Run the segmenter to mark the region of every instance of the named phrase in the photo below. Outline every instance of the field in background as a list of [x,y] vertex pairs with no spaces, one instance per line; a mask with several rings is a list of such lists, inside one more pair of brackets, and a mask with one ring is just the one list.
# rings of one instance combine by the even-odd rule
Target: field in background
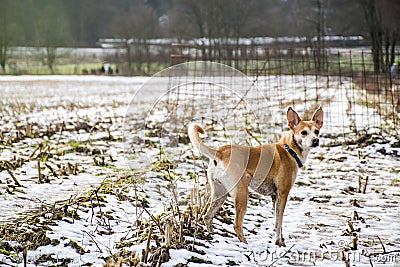
[[[248,75],[267,74],[295,74],[300,75],[322,73],[330,75],[358,75],[363,72],[370,74],[374,72],[373,62],[370,49],[366,47],[340,48],[329,48],[322,50],[318,50],[294,44],[286,44],[282,47],[273,44],[263,45],[248,44],[244,45],[217,45],[213,46],[171,43],[173,44],[154,44],[150,45],[148,54],[141,50],[132,52],[131,59],[131,70],[128,69],[128,63],[125,49],[120,46],[103,48],[58,48],[52,74],[46,63],[45,50],[40,48],[26,47],[10,48],[10,54],[6,69],[6,74],[15,75],[57,74],[68,75],[78,75],[87,73],[96,74],[92,71],[100,69],[103,64],[109,64],[119,69],[119,75],[128,76],[153,75],[168,66],[184,62],[200,60],[219,62],[233,67]],[[394,61],[398,63],[399,59],[397,52]],[[268,72],[262,71],[268,63]]]
[[[58,48],[52,72],[46,64],[46,56],[45,49],[29,47],[18,47],[10,49],[10,59],[8,60],[5,74],[0,71],[0,74],[15,75],[95,75],[124,76],[152,75],[168,66],[168,57],[160,57],[154,54],[149,61],[140,63],[140,70],[138,70],[138,62],[134,59],[132,63],[132,72],[129,71],[123,49],[115,48]],[[114,70],[111,75],[107,70],[103,74],[100,67],[109,65]]]

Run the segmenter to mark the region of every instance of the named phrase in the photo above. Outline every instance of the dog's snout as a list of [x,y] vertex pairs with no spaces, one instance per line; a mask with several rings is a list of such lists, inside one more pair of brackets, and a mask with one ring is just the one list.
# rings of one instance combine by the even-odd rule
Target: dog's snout
[[319,140],[320,139],[316,138],[312,140],[312,145],[313,147],[317,147],[319,144]]

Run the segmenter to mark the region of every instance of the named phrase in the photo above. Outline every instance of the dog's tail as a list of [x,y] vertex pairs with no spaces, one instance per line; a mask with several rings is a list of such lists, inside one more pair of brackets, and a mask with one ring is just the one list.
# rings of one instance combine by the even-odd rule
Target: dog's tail
[[218,157],[219,152],[218,151],[211,148],[204,144],[202,140],[199,135],[199,133],[204,134],[206,134],[205,133],[204,129],[199,125],[194,123],[189,126],[188,131],[188,135],[190,140],[194,147],[195,147],[202,153],[211,159],[216,159],[214,158]]

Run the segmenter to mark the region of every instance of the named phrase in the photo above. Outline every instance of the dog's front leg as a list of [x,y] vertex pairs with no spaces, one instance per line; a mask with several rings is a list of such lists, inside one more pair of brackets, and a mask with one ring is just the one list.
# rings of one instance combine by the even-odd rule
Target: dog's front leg
[[272,210],[275,217],[276,211],[275,213],[276,209],[276,203],[277,197],[276,193],[272,193],[274,194],[271,194],[272,206]]
[[275,205],[275,212],[274,210],[275,218],[275,231],[276,237],[275,244],[279,246],[285,246],[284,239],[282,233],[282,225],[284,210],[286,205],[288,194],[289,193],[280,193],[279,191]]

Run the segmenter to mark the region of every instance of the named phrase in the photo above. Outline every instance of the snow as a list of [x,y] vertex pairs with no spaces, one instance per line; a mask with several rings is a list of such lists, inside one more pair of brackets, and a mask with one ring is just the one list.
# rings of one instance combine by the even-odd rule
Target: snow
[[[174,201],[169,182],[164,177],[165,173],[152,169],[150,164],[160,157],[160,147],[144,147],[143,132],[136,128],[143,125],[144,117],[139,117],[131,121],[124,119],[126,111],[130,116],[142,114],[149,122],[168,120],[164,127],[171,127],[168,108],[155,106],[154,98],[163,106],[163,98],[159,98],[165,90],[162,79],[156,81],[153,91],[139,89],[149,78],[73,76],[0,76],[0,95],[9,103],[16,101],[36,103],[37,111],[22,113],[16,120],[35,122],[45,125],[64,120],[72,124],[83,118],[88,124],[104,123],[104,118],[112,118],[113,122],[92,133],[84,131],[67,131],[49,137],[49,144],[57,145],[59,139],[89,142],[92,148],[102,148],[102,154],[112,156],[116,161],[108,161],[109,166],[95,166],[91,155],[72,153],[65,153],[57,159],[49,159],[49,164],[60,162],[77,163],[81,170],[79,174],[57,179],[52,176],[49,183],[38,184],[36,161],[28,161],[14,173],[24,186],[22,192],[6,193],[9,176],[6,171],[0,172],[0,221],[8,221],[25,216],[45,203],[49,205],[83,196],[103,183],[115,186],[109,194],[104,194],[104,205],[90,208],[77,207],[71,204],[70,209],[76,209],[78,218],[66,218],[55,221],[46,234],[51,239],[60,240],[60,244],[43,246],[28,252],[28,266],[36,266],[34,260],[45,254],[53,254],[54,259],[71,258],[70,266],[79,266],[89,263],[95,266],[101,266],[103,259],[120,251],[118,244],[124,239],[134,241],[124,249],[140,254],[147,244],[137,241],[135,234],[138,229],[136,219],[150,217],[147,213],[136,207],[133,198],[136,191],[149,203],[147,209],[151,214],[160,215]],[[388,251],[400,249],[400,211],[399,207],[400,183],[398,158],[400,149],[394,145],[398,140],[398,136],[386,135],[369,145],[328,146],[331,142],[328,137],[321,138],[322,146],[312,151],[304,167],[299,172],[295,185],[290,194],[283,222],[283,233],[287,246],[283,248],[274,245],[273,217],[270,198],[252,194],[244,221],[245,235],[249,244],[240,243],[234,233],[232,224],[226,222],[218,215],[214,220],[215,233],[209,241],[196,238],[198,253],[184,249],[169,249],[171,259],[162,266],[174,266],[179,263],[195,266],[224,266],[232,262],[241,266],[276,266],[299,265],[334,266],[343,265],[342,252],[351,247],[353,237],[348,235],[350,221],[358,237],[358,250],[346,250],[351,266],[370,266],[366,253],[382,252],[380,240]],[[284,77],[259,77],[258,90],[249,92],[247,106],[253,108],[255,118],[267,123],[261,124],[263,141],[273,139],[274,134],[280,134],[279,127],[270,128],[271,112],[264,112],[269,107],[275,111],[287,94],[277,91],[285,83],[291,99],[331,99],[323,108],[327,115],[323,134],[340,133],[338,138],[348,136],[353,121],[358,129],[380,127],[383,123],[372,108],[366,108],[360,103],[352,107],[349,113],[345,112],[348,89],[353,87],[352,81],[331,82],[331,87],[323,88],[324,82],[311,77]],[[181,144],[176,147],[165,147],[166,158],[178,160],[174,172],[183,179],[175,182],[181,200],[186,199],[194,184],[187,173],[194,172],[199,174],[200,190],[204,190],[205,178],[202,168],[208,162],[200,158],[187,160],[186,155],[192,156],[191,145]],[[32,138],[19,142],[13,147],[2,147],[1,160],[9,160],[15,155],[29,155],[41,138]],[[143,184],[113,185],[118,179],[126,174],[142,173]],[[373,260],[374,266],[391,266],[400,262],[399,252],[392,258],[377,255]],[[226,143],[226,138],[219,133],[208,132],[207,144],[213,145]],[[234,104],[226,90],[215,90],[216,97],[226,100],[225,110]],[[124,132],[130,130],[130,137],[140,141],[127,150],[127,144],[120,141]],[[9,114],[6,124],[2,125],[2,131],[12,130],[15,118]],[[275,114],[273,123],[284,125],[284,113],[279,110]],[[79,244],[86,252],[81,255],[69,245],[71,240]],[[368,182],[365,194],[358,192],[359,180],[364,182],[367,176]],[[105,127],[112,129],[112,134],[119,140],[103,141],[108,135]],[[22,263],[13,263],[0,253],[0,261],[22,267]],[[233,211],[232,201],[228,201],[222,209]],[[298,90],[305,87],[320,88],[318,92]],[[207,263],[190,262],[191,257],[202,259]],[[158,144],[162,141],[155,137],[145,139]],[[122,199],[117,196],[119,192],[133,199]],[[306,107],[298,103],[296,108],[300,111]],[[45,218],[52,218],[52,212],[47,212]],[[371,119],[367,122],[363,121],[365,114]],[[80,103],[69,109],[69,103]],[[355,210],[361,219],[353,218]],[[260,94],[269,91],[260,101]],[[242,140],[243,136],[239,134],[236,140]],[[391,155],[381,154],[382,149]],[[110,213],[111,217],[98,215]],[[172,99],[179,100],[172,92]],[[152,107],[154,112],[146,115]],[[163,143],[168,144],[167,135]]]
[[[277,43],[298,43],[307,41],[307,37],[289,36],[283,37],[261,37],[239,38],[220,38],[222,39],[215,38],[211,39],[207,38],[197,38],[185,41],[185,43],[193,44],[208,45],[216,43],[230,44],[249,45],[255,44],[257,45],[261,45]],[[111,48],[120,46],[126,42],[126,39],[116,38],[99,38],[99,43],[102,48]],[[364,38],[361,36],[322,36],[321,39],[327,41],[362,41]],[[149,39],[148,43],[152,45],[169,45],[173,43],[178,43],[179,40],[172,38],[159,38],[157,39]],[[315,36],[311,38],[311,41],[317,41],[317,37]],[[132,43],[135,41],[129,38],[128,43]]]

